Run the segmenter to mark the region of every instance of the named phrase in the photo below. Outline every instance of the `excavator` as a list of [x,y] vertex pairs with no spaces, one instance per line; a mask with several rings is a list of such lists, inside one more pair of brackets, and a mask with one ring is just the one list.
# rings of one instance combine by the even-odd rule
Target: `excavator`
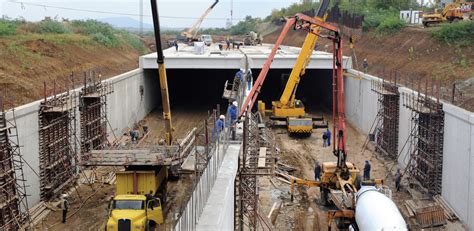
[[[311,135],[313,128],[327,128],[327,124],[315,122],[323,120],[320,118],[309,117],[301,100],[296,99],[296,93],[298,85],[302,76],[304,76],[306,68],[310,61],[311,56],[318,41],[319,37],[316,33],[311,33],[311,31],[318,32],[321,28],[317,25],[311,25],[311,30],[306,37],[296,62],[292,70],[286,85],[279,101],[273,101],[271,110],[267,111],[271,113],[270,118],[277,121],[273,124],[280,125],[279,121],[285,121],[283,125],[287,125],[287,129],[290,134],[302,134]],[[325,22],[327,9],[329,5],[329,0],[325,1],[322,1],[315,17],[315,19],[321,22]],[[266,111],[265,105],[262,101],[258,101],[258,106],[259,112],[264,116]]]
[[[178,35],[177,39],[180,41],[191,42],[199,41],[199,37],[198,39],[197,34],[202,23],[205,18],[212,10],[217,4],[220,0],[215,0],[215,2],[208,8],[206,10],[197,20],[189,29],[181,33],[181,35]],[[203,38],[203,39],[207,46],[208,42],[207,44],[208,37]]]
[[[452,3],[448,3],[442,10],[440,14],[436,8],[434,13],[429,13],[423,14],[422,18],[422,22],[425,27],[428,27],[432,25],[437,24],[444,22],[453,22],[462,21],[464,18],[464,13],[468,13],[471,11],[472,3],[464,0],[456,0]],[[439,0],[436,2],[439,3]]]

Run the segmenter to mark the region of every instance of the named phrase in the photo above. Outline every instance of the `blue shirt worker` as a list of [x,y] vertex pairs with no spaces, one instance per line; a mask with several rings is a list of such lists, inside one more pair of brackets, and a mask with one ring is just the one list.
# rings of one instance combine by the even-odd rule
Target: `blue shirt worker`
[[331,144],[331,133],[329,129],[329,127],[326,132],[327,140],[327,146],[330,146]]
[[224,130],[224,125],[225,117],[224,115],[220,115],[219,119],[216,122],[213,134],[213,139],[211,140],[215,140],[215,138],[217,138],[222,130]]
[[367,161],[366,159],[364,168],[363,172],[363,176],[364,180],[370,180],[370,176],[371,166],[368,160]]
[[232,126],[235,122],[237,119],[237,113],[238,109],[237,108],[238,104],[237,101],[233,101],[231,105],[229,106],[228,111],[228,112],[230,116],[230,125]]

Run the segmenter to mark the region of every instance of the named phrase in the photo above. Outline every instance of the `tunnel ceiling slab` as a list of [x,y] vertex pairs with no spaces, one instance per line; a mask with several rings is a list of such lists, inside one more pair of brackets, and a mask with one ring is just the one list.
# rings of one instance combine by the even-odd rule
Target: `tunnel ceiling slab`
[[[217,45],[205,46],[203,54],[198,54],[193,46],[188,46],[184,44],[180,44],[178,52],[172,47],[164,50],[166,68],[171,69],[237,69],[245,67],[245,56],[248,56],[250,68],[255,69],[261,69],[274,44],[266,44],[254,46],[243,46],[238,49],[225,50],[220,51]],[[296,47],[286,46],[281,46],[271,66],[272,69],[291,69],[295,63],[301,49]],[[332,69],[333,64],[332,53],[318,51],[314,51],[311,57],[311,61],[308,66],[308,69]],[[157,56],[155,52],[140,57],[140,67],[144,69],[157,69],[157,65],[156,60]],[[352,61],[350,57],[344,57],[344,68],[348,69],[352,68]]]

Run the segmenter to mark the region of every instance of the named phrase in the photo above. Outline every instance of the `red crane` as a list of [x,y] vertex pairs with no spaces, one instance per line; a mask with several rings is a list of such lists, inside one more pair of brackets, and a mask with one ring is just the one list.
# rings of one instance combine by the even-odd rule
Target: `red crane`
[[[303,14],[297,14],[293,17],[286,19],[286,23],[263,66],[261,71],[253,86],[240,111],[239,118],[247,114],[247,112],[251,110],[259,94],[261,88],[275,56],[279,48],[291,27],[292,27],[296,30],[302,29],[315,34],[320,37],[330,39],[333,43],[333,122],[334,126],[333,131],[333,152],[338,158],[337,166],[341,169],[347,169],[346,164],[346,158],[347,154],[345,150],[346,136],[345,116],[344,107],[344,91],[343,68],[342,38],[338,28],[332,25]],[[325,30],[312,30],[312,25],[318,26]]]

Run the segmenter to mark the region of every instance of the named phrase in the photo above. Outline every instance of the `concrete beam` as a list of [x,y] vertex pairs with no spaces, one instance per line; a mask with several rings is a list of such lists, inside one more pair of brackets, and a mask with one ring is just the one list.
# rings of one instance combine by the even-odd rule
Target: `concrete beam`
[[[237,69],[245,67],[247,57],[250,68],[255,69],[261,69],[271,50],[273,44],[265,44],[261,46],[256,46],[242,47],[238,50],[221,51],[215,47],[205,47],[204,54],[197,54],[193,47],[182,44],[177,53],[173,47],[164,50],[166,68],[171,69]],[[301,49],[296,47],[282,46],[278,52],[271,66],[272,69],[291,69],[294,65]],[[332,53],[318,51],[314,51],[307,69],[332,69],[333,62],[332,57]],[[140,68],[147,69],[157,69],[157,65],[156,61],[157,57],[156,53],[152,53],[140,57]],[[349,57],[344,57],[344,69],[352,68],[352,59]]]

